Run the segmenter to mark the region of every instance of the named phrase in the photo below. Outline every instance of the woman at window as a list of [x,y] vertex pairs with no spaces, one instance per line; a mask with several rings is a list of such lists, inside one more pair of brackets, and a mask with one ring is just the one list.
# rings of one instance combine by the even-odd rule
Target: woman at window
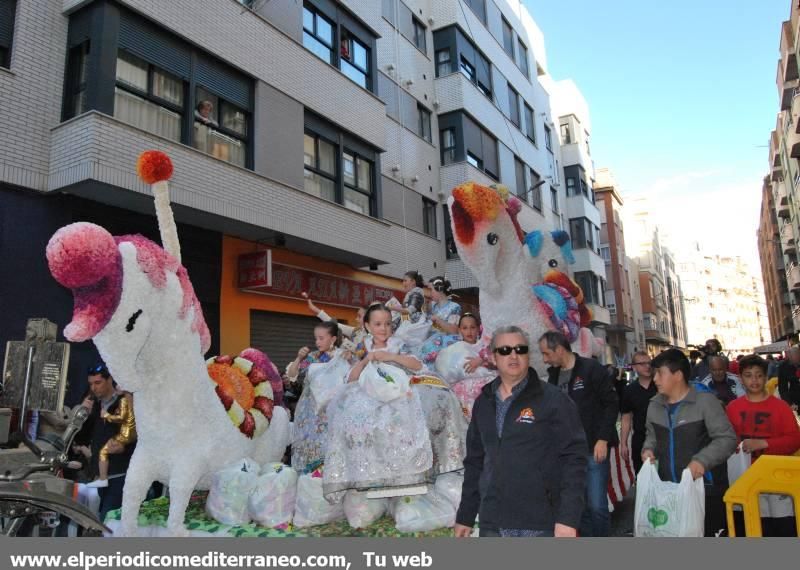
[[218,124],[213,117],[213,103],[208,100],[202,100],[197,105],[195,111],[195,119],[203,124],[207,126],[217,128]]
[[[462,469],[466,423],[457,399],[442,381],[432,376],[416,375],[423,371],[423,365],[392,332],[391,312],[384,304],[376,303],[367,308],[365,326],[369,334],[355,352],[358,359],[349,373],[349,383],[329,405],[328,442],[323,480],[323,490],[327,500],[338,500],[349,490],[391,489],[389,494],[403,495],[402,487],[433,482],[438,474]],[[363,385],[368,378],[362,376],[370,363],[387,363],[399,368],[411,376],[411,387],[408,394],[384,402],[370,395]]]

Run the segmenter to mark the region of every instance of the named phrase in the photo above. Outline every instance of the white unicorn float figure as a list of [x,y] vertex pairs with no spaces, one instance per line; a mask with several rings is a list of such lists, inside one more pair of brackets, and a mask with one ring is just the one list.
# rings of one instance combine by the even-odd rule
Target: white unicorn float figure
[[47,259],[53,278],[74,292],[73,320],[64,330],[65,337],[74,343],[92,339],[119,386],[132,392],[139,440],[128,469],[123,495],[120,535],[136,536],[139,508],[153,480],[169,485],[170,501],[167,529],[171,535],[187,535],[183,520],[193,489],[208,489],[211,475],[233,462],[250,456],[261,464],[280,461],[288,441],[289,418],[285,408],[273,407],[273,394],[266,374],[248,374],[247,365],[242,376],[250,382],[233,396],[212,380],[203,356],[210,346],[210,334],[186,270],[182,265],[176,228],[169,203],[167,181],[172,173],[172,163],[164,153],[149,150],[141,155],[136,168],[143,181],[153,185],[160,230],[165,249],[140,235],[114,236],[100,226],[81,221],[58,229],[47,246]]
[[[574,350],[585,357],[601,351],[602,343],[588,328],[592,315],[585,303],[583,291],[568,275],[566,266],[574,262],[569,235],[563,231],[544,232],[536,229],[525,234],[516,218],[521,209],[521,202],[504,187],[489,187],[470,182],[456,187],[448,200],[454,239],[461,259],[477,279],[485,344],[495,329],[503,325],[516,324],[528,332],[533,343],[547,330],[557,330],[564,333],[572,344]],[[537,349],[531,352],[531,364],[541,375],[547,370]]]

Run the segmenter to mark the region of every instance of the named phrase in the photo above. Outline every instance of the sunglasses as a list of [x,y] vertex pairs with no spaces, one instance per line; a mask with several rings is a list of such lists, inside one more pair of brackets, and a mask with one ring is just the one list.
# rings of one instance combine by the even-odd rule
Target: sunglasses
[[519,355],[523,355],[529,353],[529,346],[525,345],[518,345],[513,347],[511,346],[503,346],[495,348],[494,352],[503,356],[507,356],[511,354],[512,351]]
[[632,363],[634,366],[651,365],[651,361],[648,361],[644,362],[634,362]]

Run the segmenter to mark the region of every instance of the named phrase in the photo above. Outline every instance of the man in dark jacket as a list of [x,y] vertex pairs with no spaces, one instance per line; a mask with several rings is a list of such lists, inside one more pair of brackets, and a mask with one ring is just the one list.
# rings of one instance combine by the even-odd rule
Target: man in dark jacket
[[550,384],[558,387],[572,399],[577,406],[586,435],[588,467],[586,482],[586,506],[581,522],[580,531],[582,536],[606,537],[610,532],[610,515],[608,510],[609,448],[618,445],[618,436],[616,427],[619,405],[617,393],[605,369],[598,361],[580,356],[572,352],[568,339],[561,332],[549,331],[540,337],[539,344],[545,363],[551,366],[548,370]]
[[781,399],[785,401],[796,413],[800,407],[800,378],[797,377],[800,372],[800,347],[795,346],[789,349],[786,360],[778,367],[778,389]]
[[658,460],[658,476],[664,481],[679,482],[683,469],[689,469],[694,479],[703,477],[705,482],[705,536],[713,536],[726,528],[725,513],[722,498],[728,485],[726,463],[729,456],[736,450],[737,437],[719,400],[711,392],[699,392],[689,384],[690,366],[687,357],[678,349],[669,349],[659,354],[652,362],[658,395],[650,400],[646,421],[646,437],[643,447],[642,460]]
[[520,328],[511,326],[498,328],[493,335],[490,347],[499,376],[484,387],[475,403],[467,437],[467,452],[461,502],[456,518],[455,533],[457,537],[470,537],[476,516],[480,516],[480,537],[511,536],[542,536],[575,537],[584,506],[583,495],[586,474],[585,437],[575,404],[557,389],[540,381],[535,371],[529,367],[529,338]]

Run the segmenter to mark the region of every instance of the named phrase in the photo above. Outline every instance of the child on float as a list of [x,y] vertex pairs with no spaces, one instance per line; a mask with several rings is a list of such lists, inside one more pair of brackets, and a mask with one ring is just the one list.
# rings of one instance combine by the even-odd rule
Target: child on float
[[[362,342],[367,333],[366,332],[363,325],[364,321],[365,309],[361,306],[357,311],[357,322],[356,326],[351,326],[341,323],[337,323],[341,335],[351,340],[356,344]],[[328,313],[321,309],[313,303],[306,292],[300,293],[304,299],[306,299],[309,310],[322,321],[327,322],[335,320]]]
[[425,311],[425,305],[424,282],[421,275],[415,271],[408,271],[402,279],[402,288],[406,293],[402,304],[394,298],[390,299],[387,305],[392,312],[392,325],[394,333],[410,351],[417,351],[428,337],[431,329],[431,323]]
[[[480,320],[476,315],[466,312],[459,318],[458,329],[461,340],[454,343],[443,353],[438,353],[441,358],[437,357],[436,368],[450,387],[458,399],[469,421],[474,403],[484,386],[496,377],[493,366],[487,356],[485,347],[479,342],[481,329]],[[453,359],[454,355],[459,358]]]
[[339,500],[347,490],[380,490],[399,495],[404,494],[403,488],[432,482],[438,474],[462,469],[466,424],[457,399],[440,379],[427,375],[413,376],[408,394],[387,402],[382,402],[370,396],[357,381],[369,363],[386,363],[399,367],[410,375],[424,373],[424,366],[392,332],[391,312],[384,304],[376,303],[367,308],[365,326],[369,334],[356,351],[357,361],[350,371],[348,384],[329,405],[328,441],[322,490],[329,501]]
[[429,309],[432,326],[431,334],[422,345],[418,353],[422,361],[427,365],[432,365],[435,361],[439,351],[462,339],[457,330],[462,307],[450,298],[452,292],[450,282],[442,276],[437,276],[430,280],[428,284],[430,298]]
[[[315,325],[314,332],[316,351],[311,351],[309,347],[304,347],[299,350],[294,361],[287,366],[286,375],[290,383],[302,382],[303,389],[295,408],[292,436],[292,451],[291,466],[300,473],[309,472],[317,468],[324,461],[328,420],[325,405],[317,401],[311,388],[311,381],[326,374],[339,374],[341,359],[349,360],[352,356],[339,348],[339,329],[335,321],[326,321]],[[344,385],[346,378],[342,375],[340,384]]]

